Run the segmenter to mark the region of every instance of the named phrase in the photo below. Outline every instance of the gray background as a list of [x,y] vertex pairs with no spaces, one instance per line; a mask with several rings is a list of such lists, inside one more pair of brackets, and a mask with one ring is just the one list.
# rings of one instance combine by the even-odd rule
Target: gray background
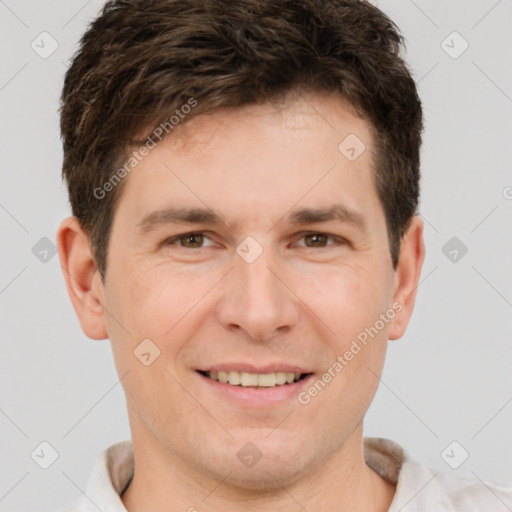
[[[427,252],[415,313],[405,338],[390,343],[387,363],[379,390],[367,416],[365,434],[398,440],[413,456],[429,466],[502,482],[512,482],[512,278],[511,218],[512,214],[511,135],[512,131],[511,0],[453,1],[378,1],[378,5],[396,21],[408,41],[407,58],[419,86],[426,117],[423,157],[422,204]],[[2,62],[0,80],[1,160],[0,220],[3,240],[0,269],[0,297],[2,329],[0,371],[0,509],[4,511],[51,511],[82,492],[97,452],[130,435],[123,395],[115,370],[108,341],[89,341],[81,331],[65,289],[58,258],[51,251],[55,236],[59,221],[69,214],[65,190],[60,179],[61,154],[57,107],[64,71],[86,24],[96,15],[103,1],[47,1],[0,1]],[[48,469],[42,469],[30,456],[43,440],[51,444],[60,456]],[[44,59],[38,53],[50,52],[53,43],[44,30],[59,44],[55,52]],[[470,456],[457,470],[449,467],[461,462],[465,449]],[[453,440],[459,443],[448,450],[449,459],[440,455]],[[498,500],[495,510],[507,510]]]

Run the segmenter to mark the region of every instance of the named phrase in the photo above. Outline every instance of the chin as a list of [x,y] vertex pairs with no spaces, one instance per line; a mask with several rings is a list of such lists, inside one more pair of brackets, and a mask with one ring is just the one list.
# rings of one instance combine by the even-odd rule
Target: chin
[[282,492],[283,487],[289,486],[301,478],[302,470],[293,462],[295,458],[291,457],[288,461],[281,460],[281,456],[277,456],[277,460],[269,460],[269,457],[265,463],[262,458],[256,465],[251,468],[241,468],[240,464],[234,464],[232,467],[232,472],[225,482],[234,486],[243,491],[263,493],[267,493],[271,494],[277,491]]
[[247,492],[267,492],[282,491],[283,486],[291,485],[303,477],[306,467],[309,471],[313,471],[313,462],[303,448],[308,444],[301,441],[289,431],[286,436],[277,435],[274,439],[270,439],[277,433],[266,431],[258,439],[253,428],[250,434],[245,436],[238,436],[232,445],[221,451],[217,448],[209,461],[202,461],[210,475],[216,473],[216,478]]

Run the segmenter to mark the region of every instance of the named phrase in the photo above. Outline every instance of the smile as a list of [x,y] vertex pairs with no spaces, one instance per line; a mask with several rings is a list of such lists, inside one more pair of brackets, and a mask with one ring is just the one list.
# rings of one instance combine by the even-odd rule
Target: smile
[[203,375],[215,381],[240,387],[274,387],[292,384],[302,379],[308,375],[304,373],[281,372],[258,374],[260,373],[252,373],[233,371],[198,371]]

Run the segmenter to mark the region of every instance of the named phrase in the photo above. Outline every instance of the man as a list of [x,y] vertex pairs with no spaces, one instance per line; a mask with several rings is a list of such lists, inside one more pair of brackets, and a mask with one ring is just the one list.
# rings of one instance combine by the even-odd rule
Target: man
[[117,369],[126,395],[132,439],[112,446],[99,456],[85,495],[65,510],[154,511],[396,511],[400,510],[445,511],[498,510],[501,503],[512,504],[512,490],[474,479],[435,472],[410,459],[398,445],[385,439],[363,439],[363,420],[376,391],[384,363],[387,341],[401,338],[411,317],[424,254],[421,219],[417,216],[422,113],[415,85],[399,53],[402,40],[395,25],[372,4],[358,1],[123,1],[109,2],[85,34],[64,82],[61,115],[64,155],[63,171],[74,216],[62,222],[58,234],[59,253],[68,291],[85,335],[94,339],[110,339]]

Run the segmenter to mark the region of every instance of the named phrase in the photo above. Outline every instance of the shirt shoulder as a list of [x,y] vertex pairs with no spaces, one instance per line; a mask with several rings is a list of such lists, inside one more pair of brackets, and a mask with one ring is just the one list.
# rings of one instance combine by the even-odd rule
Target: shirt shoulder
[[497,512],[504,512],[512,510],[512,485],[503,485],[475,476],[474,477],[444,472],[436,472],[436,470],[429,470],[435,472],[436,486],[441,496],[443,496],[449,511],[464,512],[478,512],[482,511]]
[[434,511],[439,512],[507,512],[512,510],[512,485],[503,485],[473,476],[469,476],[443,471],[426,466],[413,459],[401,446],[391,440],[380,438],[364,438],[365,457],[367,464],[385,479],[397,485],[395,495],[388,512],[430,512]]
[[133,476],[134,470],[134,464],[133,447],[131,441],[125,440],[108,447],[99,454],[95,461],[84,492],[81,496],[59,508],[56,512],[127,512],[121,500],[122,493]]

